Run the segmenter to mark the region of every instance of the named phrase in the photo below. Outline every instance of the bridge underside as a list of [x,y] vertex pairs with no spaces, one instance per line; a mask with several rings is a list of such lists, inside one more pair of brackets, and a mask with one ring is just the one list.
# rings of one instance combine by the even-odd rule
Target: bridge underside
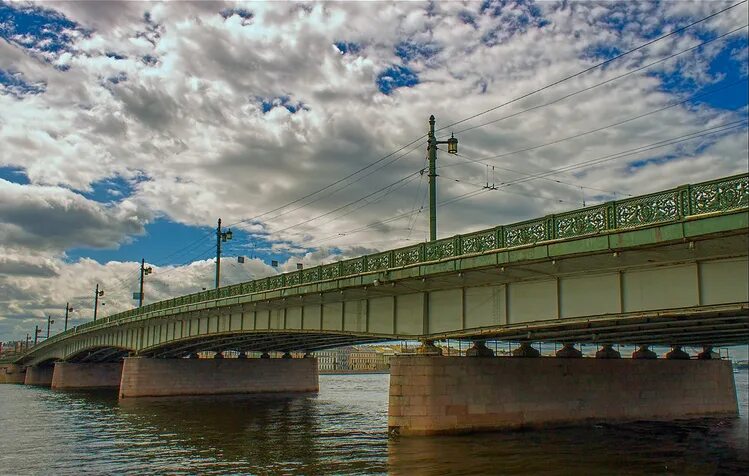
[[581,319],[534,323],[510,327],[474,329],[435,337],[455,339],[485,339],[518,342],[522,341],[551,342],[631,344],[672,345],[738,345],[746,343],[749,338],[749,305],[742,303],[734,305],[706,306],[701,308],[675,309],[646,313],[632,313],[627,315],[590,317]]
[[206,351],[271,352],[314,351],[346,346],[387,341],[387,338],[346,334],[340,334],[300,332],[287,332],[277,331],[275,332],[205,336],[177,341],[142,351],[139,355],[149,357],[167,358],[184,357],[195,352]]

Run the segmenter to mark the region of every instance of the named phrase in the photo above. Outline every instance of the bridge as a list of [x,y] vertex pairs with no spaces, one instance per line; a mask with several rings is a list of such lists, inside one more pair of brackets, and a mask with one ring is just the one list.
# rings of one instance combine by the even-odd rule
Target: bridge
[[[399,402],[402,378],[410,381],[423,365],[429,366],[426,375],[451,358],[438,358],[434,340],[463,339],[474,341],[472,356],[491,356],[491,351],[483,344],[486,339],[519,342],[516,355],[530,357],[536,354],[530,343],[539,341],[566,344],[560,357],[576,357],[575,343],[603,344],[601,357],[616,357],[611,344],[643,344],[639,357],[652,357],[646,345],[660,344],[676,346],[670,360],[685,356],[680,345],[729,345],[749,342],[749,174],[742,174],[521,222],[277,275],[158,302],[87,323],[47,339],[16,358],[11,364],[27,372],[25,379],[65,388],[78,378],[87,385],[98,378],[120,388],[122,398],[187,393],[240,393],[250,388],[227,383],[237,379],[239,365],[255,361],[244,382],[254,385],[282,367],[300,386],[276,380],[264,390],[287,391],[317,389],[315,359],[289,359],[291,351],[306,352],[352,344],[398,340],[421,340],[420,356],[397,358],[391,380],[391,420],[404,432],[445,431],[433,420],[419,420],[423,415],[393,415],[393,398]],[[182,359],[203,351],[229,351],[246,352],[284,352],[287,359]],[[488,359],[479,364],[455,363],[459,376],[471,374],[464,365],[513,365],[516,370],[548,359],[518,359],[513,364],[495,363],[509,359]],[[720,375],[725,388],[725,362],[700,363],[699,373],[711,365],[707,379]],[[634,365],[630,362],[589,364],[565,359],[566,372],[591,372],[576,365]],[[447,429],[482,427],[453,414]],[[194,374],[182,388],[168,376],[176,374]],[[63,375],[74,375],[77,368],[88,368],[85,378],[78,375],[65,385]],[[654,367],[647,379],[663,378],[662,367]],[[647,359],[636,359],[638,367],[658,365]],[[735,406],[724,391],[721,405]],[[677,389],[685,384],[666,379]],[[535,375],[548,374],[535,368]]]

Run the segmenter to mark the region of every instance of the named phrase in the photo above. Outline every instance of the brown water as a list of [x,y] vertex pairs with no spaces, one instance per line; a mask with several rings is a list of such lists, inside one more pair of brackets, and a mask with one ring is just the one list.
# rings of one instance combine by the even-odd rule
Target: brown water
[[434,474],[532,474],[536,475],[659,474],[685,475],[744,474],[749,467],[748,374],[744,371],[735,374],[742,416],[734,419],[703,419],[664,423],[643,422],[463,436],[390,439],[386,438],[388,375],[320,375],[320,392],[316,395],[281,397],[171,399],[118,403],[115,392],[60,392],[18,385],[0,385],[0,474],[14,475],[121,474]]

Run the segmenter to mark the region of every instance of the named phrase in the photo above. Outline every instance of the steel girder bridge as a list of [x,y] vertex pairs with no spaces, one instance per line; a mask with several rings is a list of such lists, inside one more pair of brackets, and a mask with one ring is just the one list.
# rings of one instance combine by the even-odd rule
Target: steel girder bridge
[[427,340],[452,339],[679,345],[725,345],[749,342],[749,173],[604,204],[277,275],[158,302],[84,324],[54,336],[13,359],[16,364],[33,365],[60,360],[83,362],[115,361],[129,354],[151,357],[183,357],[197,351],[312,351],[345,345],[394,340]]

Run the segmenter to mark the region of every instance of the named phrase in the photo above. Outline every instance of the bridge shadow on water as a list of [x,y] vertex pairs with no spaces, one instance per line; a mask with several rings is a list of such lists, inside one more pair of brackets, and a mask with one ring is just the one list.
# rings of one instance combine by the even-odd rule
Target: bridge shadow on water
[[[676,422],[635,422],[626,424],[564,427],[462,436],[415,437],[403,438],[390,442],[388,450],[388,464],[391,474],[419,474],[423,475],[466,474],[485,475],[492,474],[515,475],[567,475],[572,470],[579,474],[620,474],[624,475],[659,474],[689,475],[743,474],[749,464],[746,420],[730,419],[701,419]],[[726,446],[727,441],[735,442],[735,446]]]

